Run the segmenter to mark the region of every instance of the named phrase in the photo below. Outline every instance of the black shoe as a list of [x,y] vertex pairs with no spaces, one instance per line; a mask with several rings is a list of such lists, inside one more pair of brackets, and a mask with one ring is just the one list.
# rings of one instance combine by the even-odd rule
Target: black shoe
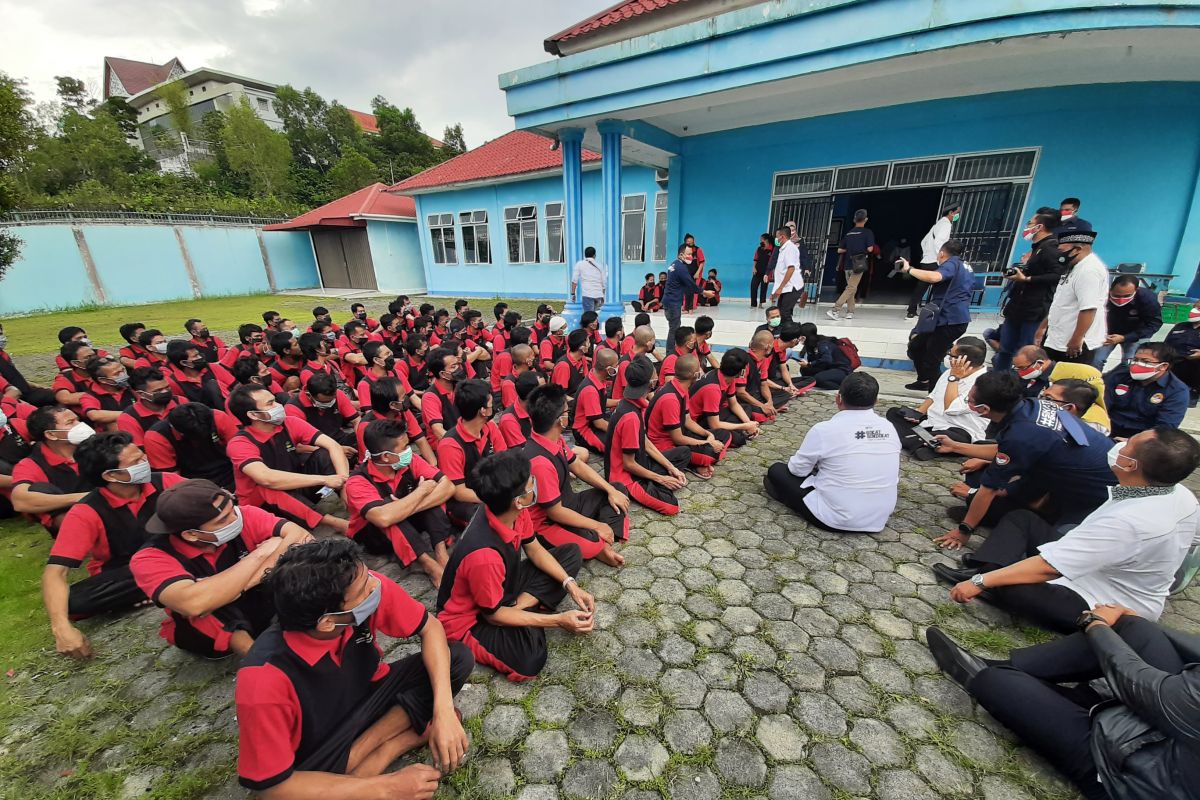
[[977,570],[968,568],[955,568],[945,564],[939,563],[935,563],[931,567],[934,574],[937,579],[950,585],[955,585],[961,582],[969,580],[977,573]]
[[906,319],[913,319],[917,317],[917,313],[914,311],[909,310],[906,314]]
[[928,392],[933,388],[931,384],[919,380],[912,383],[904,385],[907,390],[920,391]]
[[962,505],[960,506],[953,506],[946,509],[946,516],[956,523],[960,523],[964,520],[968,510],[968,505]]
[[929,627],[926,633],[927,644],[934,659],[941,671],[962,688],[966,689],[971,680],[988,666],[986,662],[971,654],[960,647],[937,627]]

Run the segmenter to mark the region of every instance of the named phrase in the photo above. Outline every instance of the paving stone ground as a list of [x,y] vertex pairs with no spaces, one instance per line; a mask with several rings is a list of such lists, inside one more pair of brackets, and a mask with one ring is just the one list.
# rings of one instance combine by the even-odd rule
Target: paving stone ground
[[[513,684],[480,667],[457,701],[473,742],[469,764],[446,780],[440,793],[447,798],[702,800],[757,798],[808,800],[955,798],[1072,798],[1073,790],[937,672],[924,646],[924,628],[937,622],[974,650],[994,655],[1050,637],[985,605],[955,606],[928,567],[943,558],[929,541],[946,529],[955,464],[903,461],[899,504],[888,528],[878,535],[847,537],[814,530],[762,493],[761,478],[769,463],[789,457],[810,425],[833,414],[833,396],[816,392],[803,399],[751,445],[733,454],[710,482],[694,481],[682,494],[683,514],[669,519],[636,509],[623,571],[589,563],[579,580],[599,601],[598,628],[590,637],[551,632],[549,665],[536,683]],[[234,778],[237,722],[231,705],[235,662],[206,663],[168,647],[156,636],[161,611],[149,611],[83,624],[102,654],[86,666],[53,659],[9,679],[16,710],[0,734],[0,797],[244,797]],[[1200,631],[1200,595],[1192,590],[1170,601],[1166,623]],[[389,565],[382,569],[430,607],[436,598],[426,579]],[[412,642],[385,642],[392,658],[413,651]]]

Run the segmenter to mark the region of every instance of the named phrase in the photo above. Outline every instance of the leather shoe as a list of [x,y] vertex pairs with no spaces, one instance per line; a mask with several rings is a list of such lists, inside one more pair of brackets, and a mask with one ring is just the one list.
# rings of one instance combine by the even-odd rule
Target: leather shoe
[[964,650],[937,627],[929,627],[926,633],[927,644],[934,659],[941,671],[962,688],[967,689],[971,680],[988,666],[986,662]]
[[955,585],[961,582],[969,580],[978,572],[978,570],[967,568],[958,569],[942,563],[935,563],[931,567],[935,577],[941,581],[950,585]]

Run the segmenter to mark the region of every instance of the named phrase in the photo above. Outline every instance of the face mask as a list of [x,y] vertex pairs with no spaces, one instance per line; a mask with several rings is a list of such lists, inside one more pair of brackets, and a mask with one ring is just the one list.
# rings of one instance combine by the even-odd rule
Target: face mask
[[4,411],[0,409],[0,428],[4,428],[7,424],[8,418]]
[[1075,216],[1073,212],[1064,212],[1060,214],[1061,221],[1065,222]]
[[89,337],[85,336],[78,340],[83,344],[89,346],[91,345],[91,341]]
[[466,371],[464,367],[460,366],[448,377],[444,378],[446,380],[451,383],[456,383],[466,379]]
[[376,365],[382,368],[386,372],[390,372],[394,369],[395,363],[395,357],[388,357],[384,359],[377,358],[374,360]]
[[406,400],[402,402],[389,404],[389,409],[395,413],[403,413],[409,411],[411,407],[410,403]]
[[1129,370],[1131,378],[1138,381],[1145,381],[1150,379],[1157,375],[1161,367],[1157,365],[1149,365],[1136,361],[1130,364]]
[[298,339],[301,334],[299,329],[293,329],[286,332],[291,335],[293,339]]
[[360,312],[356,314],[355,313],[355,318],[361,320],[365,320],[367,316],[366,312]]
[[1124,306],[1133,301],[1134,295],[1123,297],[1110,296],[1109,301],[1112,305],[1120,307]]
[[777,317],[768,320],[768,325],[773,328],[778,327],[781,323],[782,320],[781,317]]
[[283,424],[286,418],[286,409],[281,405],[277,404],[266,410],[256,410],[256,413],[263,414],[267,414],[267,419],[263,420],[257,420],[278,426]]
[[129,382],[129,374],[123,372],[106,380],[113,386],[117,388],[123,388],[127,386]]
[[1076,261],[1078,254],[1078,249],[1073,249],[1068,251],[1060,251],[1058,255],[1058,261],[1061,265],[1072,266]]
[[[533,485],[531,490],[518,496],[515,500],[517,509],[522,510],[528,509],[537,503],[537,485],[536,478],[533,479]],[[521,498],[527,497],[531,496],[531,500],[528,504],[522,505]]]
[[[1118,442],[1113,445],[1107,453],[1107,459],[1110,469],[1131,472],[1137,469],[1138,461],[1130,457],[1122,455],[1121,452],[1127,443],[1125,442]],[[1126,466],[1120,463],[1122,459],[1126,462]]]
[[328,341],[334,341],[336,338],[336,333],[330,331],[323,334],[324,339]]
[[972,412],[982,417],[987,415],[990,411],[990,407],[986,404],[980,405],[971,404],[968,400],[967,406]]
[[238,538],[242,534],[244,522],[240,508],[234,507],[235,518],[230,523],[216,530],[210,531],[194,531],[194,532],[214,536],[216,541],[210,541],[206,539],[200,540],[205,544],[220,546],[228,543]]
[[955,222],[959,221],[960,217],[960,213],[954,213],[951,218],[951,222]]
[[310,394],[310,398],[314,407],[321,409],[329,409],[334,407],[337,403],[336,399],[325,402],[318,401],[314,396]]
[[1189,323],[1195,323],[1200,322],[1200,308],[1194,308],[1189,311],[1188,318]]
[[184,367],[192,369],[202,369],[207,363],[207,358],[202,355],[198,355],[190,361],[181,362]]
[[367,341],[367,337],[357,337],[352,339],[353,344],[360,347]]
[[144,401],[149,404],[162,406],[170,403],[173,397],[172,391],[168,389],[152,393],[140,393]]
[[67,441],[71,444],[77,446],[94,436],[96,432],[90,425],[84,422],[79,422],[67,431]]
[[1022,236],[1024,240],[1028,241],[1032,240],[1037,231],[1041,226],[1039,225],[1033,225],[1035,226],[1026,227],[1023,232]]
[[123,470],[112,470],[115,472],[124,471],[128,473],[128,480],[114,480],[111,482],[129,485],[135,485],[144,484],[150,481],[152,472],[152,468],[148,460],[144,459]]
[[1016,370],[1019,377],[1025,380],[1033,380],[1042,375],[1043,371],[1042,362],[1038,361],[1023,370],[1019,369]]
[[5,335],[0,335],[0,350],[4,350],[6,347],[9,338]]
[[210,332],[208,328],[203,328],[196,332],[197,338],[206,339],[210,337]]
[[392,454],[397,456],[397,461],[389,465],[392,469],[397,471],[408,468],[411,465],[413,454],[411,446],[399,452]]
[[780,238],[776,237],[773,241],[774,241],[774,245],[777,247],[781,246],[781,242]]
[[167,351],[167,342],[160,342],[152,346],[153,351],[159,354],[165,354]]

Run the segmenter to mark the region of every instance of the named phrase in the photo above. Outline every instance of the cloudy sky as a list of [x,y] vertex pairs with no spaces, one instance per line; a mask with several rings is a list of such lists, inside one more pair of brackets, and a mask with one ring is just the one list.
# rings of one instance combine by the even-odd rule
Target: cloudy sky
[[371,98],[380,93],[398,106],[412,106],[426,132],[439,137],[445,125],[462,122],[469,147],[513,129],[496,78],[500,72],[551,59],[542,49],[543,39],[611,4],[610,0],[390,0],[202,0],[190,3],[125,0],[0,0],[0,70],[24,80],[37,101],[53,99],[55,75],[77,76],[100,94],[103,56],[162,63],[177,55],[189,70],[205,66],[281,84],[313,88],[323,96],[368,112]]

